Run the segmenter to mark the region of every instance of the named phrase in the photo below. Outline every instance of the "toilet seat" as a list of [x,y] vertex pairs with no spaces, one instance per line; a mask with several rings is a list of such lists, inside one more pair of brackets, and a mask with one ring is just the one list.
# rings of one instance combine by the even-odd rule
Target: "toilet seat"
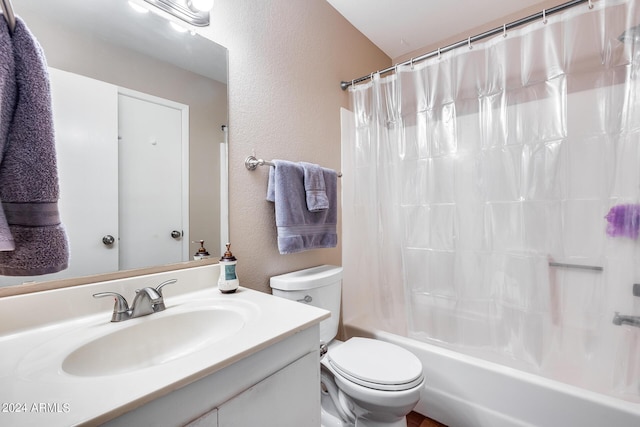
[[330,349],[327,355],[328,364],[342,377],[361,386],[383,391],[401,391],[413,388],[421,384],[423,380],[422,365],[418,358],[410,352],[396,345],[377,340],[356,337],[350,339],[334,349]]

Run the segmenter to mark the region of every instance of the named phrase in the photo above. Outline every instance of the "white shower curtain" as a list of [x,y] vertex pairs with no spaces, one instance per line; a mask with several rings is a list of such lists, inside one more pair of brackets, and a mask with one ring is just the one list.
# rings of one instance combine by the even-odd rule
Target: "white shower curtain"
[[[400,66],[390,77],[373,76],[370,82],[350,88],[353,114],[343,114],[343,254],[345,273],[345,322],[370,326],[436,344],[485,359],[628,400],[640,401],[640,328],[613,325],[614,312],[640,316],[640,298],[632,296],[632,284],[640,282],[640,242],[632,233],[639,228],[635,206],[640,203],[640,33],[622,43],[618,36],[640,23],[640,1],[602,0],[590,8],[586,3],[488,40],[453,50],[418,64]],[[626,232],[617,232],[605,217],[612,209],[625,217]]]

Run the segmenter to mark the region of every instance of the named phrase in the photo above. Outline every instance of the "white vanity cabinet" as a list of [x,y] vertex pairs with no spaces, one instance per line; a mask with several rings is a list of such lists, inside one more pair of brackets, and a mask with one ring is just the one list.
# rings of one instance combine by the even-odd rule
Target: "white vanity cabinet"
[[166,426],[213,427],[309,427],[320,426],[320,396],[319,325],[316,324],[204,378],[152,401],[105,423],[105,426],[161,425]]
[[311,353],[272,375],[213,410],[208,412],[190,423],[185,427],[237,427],[258,426],[262,427],[305,426],[320,426],[320,410],[317,399],[319,387],[319,381],[315,373],[317,366],[317,355]]
[[212,410],[201,416],[197,419],[189,423],[184,427],[218,427],[218,408]]
[[320,426],[320,396],[319,363],[317,354],[311,353],[260,382],[222,405],[218,409],[218,427],[245,427],[249,426],[274,427]]

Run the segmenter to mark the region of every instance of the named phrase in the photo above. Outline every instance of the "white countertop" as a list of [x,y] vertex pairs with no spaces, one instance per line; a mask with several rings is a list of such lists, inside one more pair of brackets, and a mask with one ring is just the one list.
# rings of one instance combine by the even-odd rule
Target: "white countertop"
[[[217,265],[193,269],[184,273],[161,273],[141,281],[125,279],[40,293],[0,298],[0,425],[23,426],[65,426],[90,422],[102,422],[213,373],[312,326],[330,316],[329,312],[241,287],[235,294],[221,294],[215,286]],[[62,369],[62,362],[72,349],[109,331],[147,320],[142,318],[116,323],[110,323],[113,300],[101,301],[92,298],[91,294],[108,290],[123,293],[129,301],[134,289],[161,281],[175,276],[179,282],[164,289],[166,310],[146,317],[173,315],[188,306],[211,307],[233,306],[247,309],[248,319],[242,328],[228,336],[180,357],[160,364],[124,373],[102,376],[78,376],[69,374]]]

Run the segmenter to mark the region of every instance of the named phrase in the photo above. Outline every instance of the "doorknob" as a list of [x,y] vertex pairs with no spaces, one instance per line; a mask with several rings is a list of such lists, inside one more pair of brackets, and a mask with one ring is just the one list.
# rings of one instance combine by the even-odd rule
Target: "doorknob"
[[115,241],[115,238],[111,235],[105,235],[104,237],[103,235],[102,242],[103,244],[108,246],[112,245]]
[[174,230],[171,233],[171,237],[175,239],[176,239],[182,236],[182,233],[180,231]]

